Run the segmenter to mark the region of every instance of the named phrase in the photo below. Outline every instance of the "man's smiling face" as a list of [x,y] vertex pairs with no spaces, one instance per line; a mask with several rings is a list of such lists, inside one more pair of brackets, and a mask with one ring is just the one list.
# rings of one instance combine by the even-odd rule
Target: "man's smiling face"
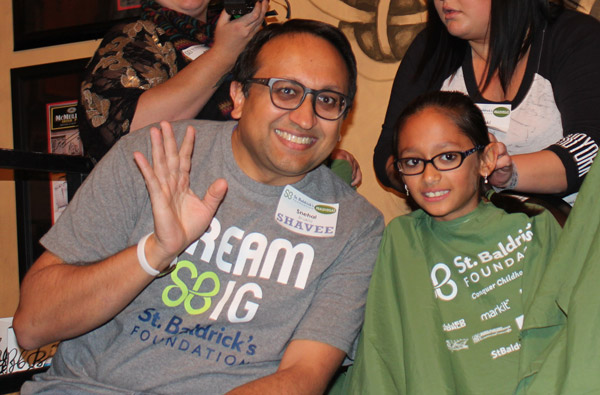
[[[250,177],[256,181],[272,185],[285,185],[297,182],[307,173],[323,162],[331,153],[338,141],[343,117],[333,121],[320,118],[314,112],[312,94],[308,94],[300,107],[294,110],[286,110],[278,108],[271,102],[269,87],[261,84],[250,84],[246,96],[241,83],[233,82],[231,91],[234,104],[233,117],[239,119],[239,123],[231,138],[234,157],[239,167]],[[348,92],[349,75],[344,60],[332,44],[322,38],[306,33],[280,35],[266,43],[261,50],[257,58],[258,68],[253,78],[282,78],[296,81],[308,88],[315,90],[327,89],[344,94]]]

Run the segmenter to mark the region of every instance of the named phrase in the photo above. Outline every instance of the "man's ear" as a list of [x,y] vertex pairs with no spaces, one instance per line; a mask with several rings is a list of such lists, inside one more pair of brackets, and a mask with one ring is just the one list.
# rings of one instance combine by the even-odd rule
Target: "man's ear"
[[481,177],[490,176],[495,169],[499,151],[498,148],[498,143],[489,143],[484,149],[483,153],[480,157],[480,173]]
[[240,119],[242,115],[243,106],[246,97],[244,93],[243,84],[237,81],[232,81],[230,85],[230,95],[233,102],[233,109],[231,113],[232,118],[236,119]]

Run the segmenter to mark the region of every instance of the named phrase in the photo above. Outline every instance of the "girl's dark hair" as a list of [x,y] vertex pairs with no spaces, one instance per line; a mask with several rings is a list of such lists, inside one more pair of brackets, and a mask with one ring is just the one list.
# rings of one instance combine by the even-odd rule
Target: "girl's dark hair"
[[[258,55],[265,44],[278,36],[298,34],[309,34],[323,39],[331,43],[341,56],[346,66],[348,73],[348,91],[347,95],[348,99],[346,115],[352,106],[357,87],[357,69],[356,60],[349,42],[343,33],[337,28],[329,24],[319,21],[303,19],[292,19],[282,23],[271,23],[256,33],[239,56],[232,70],[233,80],[243,83],[247,93],[247,80],[253,78],[259,66],[257,62]],[[279,56],[285,57],[285,52]]]
[[[470,98],[461,92],[435,91],[419,96],[410,103],[399,116],[395,128],[393,152],[396,160],[399,156],[398,148],[400,137],[400,133],[408,119],[412,116],[428,108],[434,108],[448,117],[466,137],[470,139],[474,146],[487,146],[490,142],[488,131],[484,117],[481,111]],[[521,212],[526,214],[530,217],[539,214],[542,210],[524,203],[516,197],[498,193],[487,194],[489,187],[482,182],[480,186],[481,195],[486,195],[493,204],[509,213]]]
[[[497,70],[503,91],[506,91],[517,66],[518,61],[526,54],[537,35],[542,31],[546,24],[554,20],[568,4],[572,9],[578,6],[574,0],[491,0],[489,53],[487,61],[487,73],[481,82],[480,90],[484,91]],[[426,47],[415,78],[419,77],[426,64],[435,59],[434,73],[431,83],[441,76],[444,65],[449,64],[452,70],[456,70],[462,65],[466,52],[469,48],[468,41],[452,36],[448,31],[438,15],[434,5],[434,0],[427,0],[427,6],[428,18],[426,26]]]
[[434,108],[447,115],[463,134],[465,134],[472,142],[475,145],[487,146],[490,142],[488,131],[485,120],[481,111],[468,96],[460,92],[438,91],[434,91],[419,96],[409,103],[399,117],[395,128],[396,132],[394,136],[394,156],[398,159],[398,145],[400,132],[407,120],[412,116],[428,108]]

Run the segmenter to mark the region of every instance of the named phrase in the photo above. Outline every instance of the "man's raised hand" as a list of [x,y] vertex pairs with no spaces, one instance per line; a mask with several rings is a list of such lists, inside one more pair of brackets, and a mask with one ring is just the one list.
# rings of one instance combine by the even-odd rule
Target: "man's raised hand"
[[213,217],[227,190],[227,182],[223,179],[217,179],[208,189],[202,200],[190,189],[189,178],[195,135],[195,129],[189,125],[179,151],[170,123],[162,121],[160,124],[162,131],[155,127],[151,128],[152,156],[152,166],[141,152],[134,152],[134,158],[145,180],[152,206],[155,233],[148,239],[145,250],[150,265],[160,271],[166,268],[177,255],[204,233],[209,226]]

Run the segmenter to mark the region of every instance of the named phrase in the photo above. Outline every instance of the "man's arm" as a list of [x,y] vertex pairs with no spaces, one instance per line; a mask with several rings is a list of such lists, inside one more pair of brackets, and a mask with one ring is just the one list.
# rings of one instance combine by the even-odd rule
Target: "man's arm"
[[20,346],[26,349],[33,349],[55,341],[67,339],[87,332],[101,325],[116,315],[152,281],[153,277],[143,271],[137,260],[135,247],[131,247],[103,261],[91,265],[81,266],[66,264],[57,256],[47,251],[38,259],[28,272],[21,285],[21,295],[19,305],[13,321],[13,326]]
[[[135,245],[99,262],[87,265],[68,265],[51,252],[45,252],[36,262],[26,275],[22,285],[20,303],[14,318],[13,325],[19,344],[25,348],[33,348],[52,342],[80,335],[101,325],[116,315],[136,297],[155,278],[143,270],[139,264]],[[195,129],[189,127],[179,151],[170,124],[162,122],[162,132],[156,128],[151,128],[153,167],[139,151],[133,155],[144,177],[152,205],[155,232],[148,238],[144,251],[150,267],[161,272],[186,247],[201,236],[208,227],[227,189],[225,180],[217,180],[208,189],[204,199],[200,199],[189,189],[189,176]]]
[[253,394],[321,394],[326,390],[327,386],[346,355],[342,350],[327,344],[310,340],[293,340],[286,349],[278,369],[275,373],[248,383],[229,392],[230,395]]

